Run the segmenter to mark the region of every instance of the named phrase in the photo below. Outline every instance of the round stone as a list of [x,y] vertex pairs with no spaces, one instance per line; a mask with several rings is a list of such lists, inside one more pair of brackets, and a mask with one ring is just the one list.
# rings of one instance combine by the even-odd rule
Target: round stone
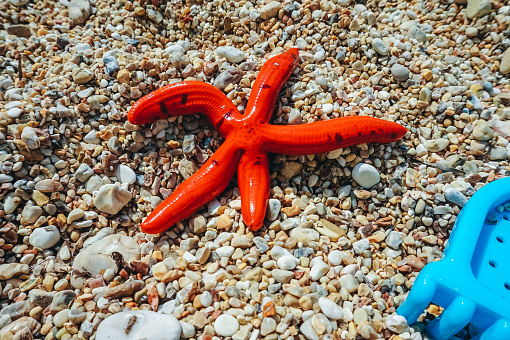
[[371,165],[363,163],[358,163],[354,168],[352,172],[352,176],[355,181],[361,186],[365,188],[369,188],[380,182],[380,176],[377,170]]
[[409,77],[409,69],[406,67],[400,64],[396,63],[391,68],[391,72],[395,79],[395,80],[400,81],[406,81]]
[[346,289],[349,293],[353,293],[354,292],[358,289],[359,283],[357,279],[352,275],[351,274],[347,274],[340,277],[340,281],[341,287]]
[[328,256],[328,259],[329,263],[335,266],[340,265],[342,262],[343,253],[342,252],[338,250],[333,250],[335,251],[330,252]]
[[236,318],[230,315],[226,314],[221,314],[215,321],[214,325],[214,329],[216,333],[220,336],[229,337],[233,335],[238,331],[239,327],[239,323]]
[[57,244],[60,239],[60,232],[56,226],[50,225],[51,226],[42,227],[35,229],[31,234],[29,238],[29,243],[33,246],[37,248],[43,249],[47,249],[52,247]]
[[200,303],[205,307],[209,307],[212,303],[212,295],[207,291],[203,291],[205,292],[200,295]]
[[294,270],[297,264],[297,260],[294,256],[290,255],[284,255],[277,260],[277,264],[278,268],[285,270]]

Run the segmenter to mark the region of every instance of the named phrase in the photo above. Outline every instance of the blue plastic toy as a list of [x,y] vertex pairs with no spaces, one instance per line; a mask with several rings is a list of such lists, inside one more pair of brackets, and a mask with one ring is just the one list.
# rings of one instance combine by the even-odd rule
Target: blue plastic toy
[[470,330],[477,335],[472,339],[483,340],[510,340],[510,176],[495,181],[484,186],[474,194],[459,214],[441,260],[427,265],[419,274],[405,302],[398,308],[397,313],[407,319],[410,324],[414,323],[431,302],[446,309],[441,315],[429,323],[426,330],[435,340],[448,340],[470,323]]

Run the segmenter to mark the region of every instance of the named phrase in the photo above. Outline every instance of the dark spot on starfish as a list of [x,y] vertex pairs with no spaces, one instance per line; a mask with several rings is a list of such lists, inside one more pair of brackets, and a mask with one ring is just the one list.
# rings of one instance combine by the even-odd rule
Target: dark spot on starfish
[[167,108],[165,102],[164,103],[163,101],[159,103],[160,108],[161,112],[163,112],[166,116],[168,113]]
[[362,132],[360,132],[362,131],[358,132],[358,136],[362,136]]
[[271,86],[267,84],[264,84],[260,87],[263,89],[270,89],[271,87]]
[[372,135],[376,135],[376,131],[374,130],[373,130],[369,133]]
[[253,128],[249,128],[247,131],[247,133],[251,133],[252,129]]
[[328,134],[327,136],[328,138],[328,142],[330,142],[332,138],[331,135]]
[[232,114],[232,112],[231,111],[227,111],[227,113],[225,113],[224,118],[228,119]]
[[225,120],[225,118],[223,117],[218,121],[217,126],[217,127],[215,128],[220,129],[223,124]]
[[391,139],[396,139],[397,137],[397,133],[396,132],[392,132],[390,136]]
[[337,144],[339,144],[343,142],[343,136],[338,133],[335,133],[335,140]]
[[262,163],[260,162],[262,161],[258,160],[254,162],[254,165],[259,165]]
[[216,166],[220,165],[218,164],[220,163],[216,160],[212,160],[212,164]]
[[181,98],[181,104],[184,105],[187,103],[188,98],[188,94],[186,93],[187,94],[183,94]]

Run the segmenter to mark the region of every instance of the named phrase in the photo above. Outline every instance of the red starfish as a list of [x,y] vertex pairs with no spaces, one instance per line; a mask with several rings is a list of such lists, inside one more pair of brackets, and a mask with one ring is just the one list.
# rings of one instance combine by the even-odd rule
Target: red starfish
[[128,120],[133,124],[143,124],[172,116],[200,113],[205,114],[219,133],[226,138],[224,142],[200,169],[192,176],[179,185],[174,192],[151,213],[141,226],[143,232],[154,234],[165,230],[190,215],[201,206],[217,196],[225,189],[237,169],[238,181],[241,197],[243,219],[250,229],[257,230],[262,226],[270,193],[270,180],[267,152],[291,155],[301,155],[322,153],[357,144],[374,142],[387,143],[395,141],[404,136],[408,130],[396,123],[364,116],[340,118],[300,125],[284,126],[268,125],[280,90],[298,63],[299,55],[298,49],[293,48],[268,60],[263,66],[254,84],[244,115],[240,113],[234,105],[221,91],[206,83],[195,81],[189,81],[172,84],[152,92],[136,102],[128,113]]

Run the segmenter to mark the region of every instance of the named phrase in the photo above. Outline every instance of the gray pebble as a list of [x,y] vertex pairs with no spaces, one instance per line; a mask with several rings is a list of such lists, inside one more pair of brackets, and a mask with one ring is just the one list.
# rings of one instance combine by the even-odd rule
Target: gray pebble
[[387,45],[379,38],[375,38],[372,42],[372,46],[378,53],[382,55],[386,55],[389,53],[389,49]]
[[406,81],[409,77],[409,69],[406,67],[400,64],[396,63],[391,68],[391,72],[394,77],[397,81]]
[[237,84],[241,79],[244,73],[243,71],[236,67],[231,66],[233,67],[230,67],[225,71],[219,74],[216,78],[214,82],[214,86],[219,89],[223,91],[229,84]]
[[103,57],[103,61],[105,65],[104,68],[107,74],[111,76],[113,74],[117,71],[119,70],[119,65],[117,60],[114,56],[108,55]]

